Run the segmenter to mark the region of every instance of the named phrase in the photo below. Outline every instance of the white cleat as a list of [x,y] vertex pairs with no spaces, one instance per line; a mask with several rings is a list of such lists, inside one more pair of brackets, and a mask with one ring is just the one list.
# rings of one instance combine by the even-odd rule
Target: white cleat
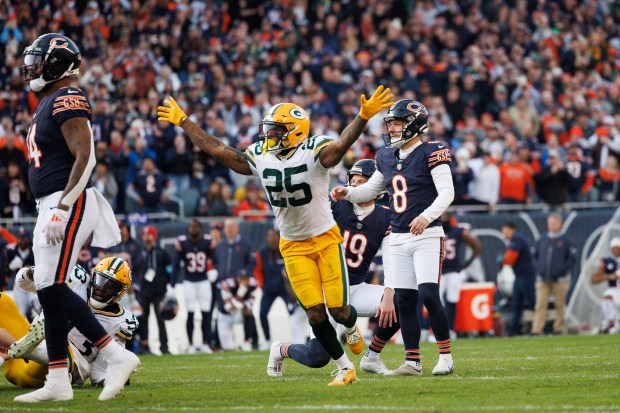
[[454,370],[454,363],[452,359],[453,358],[439,358],[439,359],[435,367],[433,368],[432,373],[434,375],[447,375],[451,374]]
[[136,371],[140,363],[139,358],[133,353],[125,349],[126,357],[121,363],[109,364],[107,369],[104,388],[99,397],[98,401],[103,401],[113,399],[122,389],[128,380],[131,374]]
[[67,401],[73,399],[73,391],[71,386],[71,382],[68,375],[66,381],[58,380],[54,381],[50,381],[48,375],[48,380],[46,380],[44,387],[29,393],[18,396],[14,398],[14,402],[33,403],[47,401]]
[[197,350],[195,349],[197,348],[192,345],[190,345],[187,350],[187,354],[191,355],[196,354]]
[[283,375],[284,366],[283,363],[283,357],[281,356],[280,349],[283,343],[276,341],[271,344],[270,354],[267,368],[267,374],[270,376],[278,377]]
[[12,344],[8,350],[9,357],[14,359],[21,358],[35,350],[38,345],[42,342],[45,337],[45,324],[43,319],[36,318],[31,325],[26,335]]
[[386,367],[383,361],[380,357],[373,359],[364,356],[360,362],[360,367],[362,371],[370,373],[374,373],[378,374],[385,375],[391,371]]
[[200,347],[200,351],[203,353],[208,354],[212,354],[213,352],[209,345],[205,344],[204,344]]
[[384,375],[391,376],[411,376],[422,375],[422,367],[418,362],[414,365],[403,363],[401,366],[394,370],[388,372]]

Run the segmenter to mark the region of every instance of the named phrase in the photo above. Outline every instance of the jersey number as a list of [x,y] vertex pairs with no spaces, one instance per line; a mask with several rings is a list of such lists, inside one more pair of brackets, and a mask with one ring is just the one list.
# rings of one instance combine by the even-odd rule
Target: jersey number
[[152,175],[148,175],[146,178],[146,191],[150,193],[152,193],[156,192],[156,181],[154,176]]
[[37,128],[37,124],[33,123],[30,128],[27,137],[27,144],[29,159],[33,161],[35,168],[40,168],[40,158],[43,156],[37,145],[35,141],[36,130]]
[[345,250],[356,256],[355,261],[348,257],[346,260],[347,266],[351,268],[358,268],[362,264],[363,260],[363,256],[366,250],[368,242],[367,237],[360,233],[356,233],[351,236],[351,232],[349,230],[345,230],[343,236],[344,240]]
[[445,259],[448,260],[454,260],[456,257],[457,250],[456,249],[457,240],[452,238],[447,238],[449,239],[445,239]]
[[[275,183],[272,185],[265,185],[271,205],[275,207],[285,208],[289,205],[293,207],[297,207],[305,205],[311,202],[312,198],[311,186],[306,182],[292,184],[292,176],[309,171],[306,164],[295,167],[285,168],[283,172],[277,169],[267,168],[263,170],[263,179],[275,178]],[[287,192],[292,194],[297,191],[303,191],[303,195],[301,198],[291,197],[287,198],[281,197],[277,200],[275,196],[284,190],[285,188]]]
[[407,208],[407,200],[406,193],[408,189],[407,183],[405,178],[401,175],[396,175],[392,178],[393,196],[393,205],[395,213],[403,213]]
[[190,252],[186,254],[186,271],[190,273],[201,272],[201,273],[206,270],[207,262],[207,258],[205,252],[201,252],[193,253],[195,252]]

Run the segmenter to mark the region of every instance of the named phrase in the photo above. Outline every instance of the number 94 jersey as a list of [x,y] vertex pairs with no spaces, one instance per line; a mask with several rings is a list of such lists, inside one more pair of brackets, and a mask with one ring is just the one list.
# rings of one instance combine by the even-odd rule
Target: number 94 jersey
[[291,241],[299,241],[315,237],[324,233],[335,225],[328,198],[329,181],[328,170],[320,163],[319,156],[322,149],[332,143],[332,138],[322,135],[317,135],[310,138],[285,156],[271,153],[262,154],[261,143],[256,143],[247,148],[244,154],[251,167],[253,174],[259,177],[274,211],[277,223],[283,239]]

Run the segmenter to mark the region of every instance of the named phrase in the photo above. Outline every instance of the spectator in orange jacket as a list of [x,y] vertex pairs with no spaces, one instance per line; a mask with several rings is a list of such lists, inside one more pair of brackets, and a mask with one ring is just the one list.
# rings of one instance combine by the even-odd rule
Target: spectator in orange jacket
[[533,178],[528,168],[520,161],[517,153],[512,152],[509,156],[509,161],[499,166],[500,174],[500,203],[511,204],[522,204],[531,202],[534,187],[533,182]]

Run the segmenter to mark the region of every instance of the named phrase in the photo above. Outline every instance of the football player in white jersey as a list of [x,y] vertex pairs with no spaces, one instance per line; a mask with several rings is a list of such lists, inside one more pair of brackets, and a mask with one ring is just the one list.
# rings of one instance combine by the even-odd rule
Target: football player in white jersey
[[327,195],[328,185],[328,169],[338,164],[351,146],[360,135],[370,118],[391,105],[392,94],[380,85],[369,100],[362,96],[359,115],[345,128],[337,141],[325,136],[310,136],[310,118],[301,107],[291,103],[276,104],[269,109],[259,127],[259,142],[249,147],[244,153],[225,145],[219,140],[201,129],[189,119],[173,99],[165,100],[165,106],[158,106],[158,120],[170,122],[183,128],[197,146],[237,173],[259,177],[272,205],[281,234],[280,248],[291,285],[304,309],[316,337],[338,366],[338,373],[329,386],[344,386],[356,380],[357,376],[354,368],[340,345],[335,330],[328,320],[326,307],[335,320],[344,325],[349,347],[356,355],[363,351],[363,340],[356,325],[357,315],[355,308],[349,305],[348,277],[341,243],[343,239],[332,215]]
[[[76,265],[67,280],[71,289],[88,304],[96,318],[110,336],[119,344],[124,347],[126,340],[130,340],[139,323],[133,314],[125,309],[118,302],[131,285],[131,270],[128,263],[117,257],[108,257],[99,262],[92,270],[92,275],[80,265]],[[82,385],[89,377],[93,386],[103,386],[108,364],[96,348],[75,326],[69,332],[68,336],[73,362],[70,366],[74,384]],[[14,358],[26,358],[45,365],[49,364],[44,338],[44,330],[40,325],[44,322],[43,313],[39,318],[34,320],[28,333],[9,348],[9,357]],[[16,278],[16,282],[24,289],[31,290],[35,288],[32,279],[33,267],[21,269]]]

